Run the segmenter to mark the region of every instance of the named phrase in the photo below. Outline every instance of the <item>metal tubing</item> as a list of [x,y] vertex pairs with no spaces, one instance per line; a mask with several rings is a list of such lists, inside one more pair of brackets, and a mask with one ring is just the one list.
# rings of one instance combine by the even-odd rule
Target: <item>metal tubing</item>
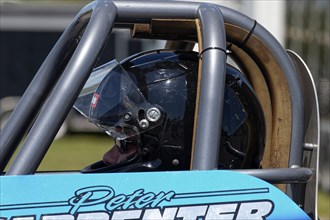
[[[222,75],[222,68],[224,57],[223,51],[214,48],[226,48],[221,45],[225,39],[222,35],[224,33],[221,11],[224,13],[224,20],[248,30],[252,27],[251,23],[253,20],[237,12],[221,6],[216,11],[215,6],[201,3],[175,2],[125,1],[113,1],[117,10],[117,17],[116,21],[120,22],[131,21],[136,22],[145,21],[153,17],[164,18],[198,18],[202,21],[203,35],[203,50],[214,47],[203,54],[203,66],[201,96],[199,110],[202,110],[202,106],[206,109],[204,113],[210,118],[220,114],[222,110],[221,104],[210,104],[211,100],[216,97],[220,97],[217,101],[222,102],[221,98],[221,92],[213,90],[216,84],[220,87],[223,82],[220,76],[218,79],[215,73]],[[291,95],[293,123],[292,148],[290,158],[290,164],[299,165],[301,161],[299,156],[302,139],[301,127],[303,123],[302,99],[300,96],[300,87],[296,83],[295,70],[289,58],[279,43],[273,38],[271,34],[259,25],[257,25],[253,34],[260,38],[271,51],[284,71],[285,77],[287,78]],[[61,79],[59,84],[52,95],[43,111],[48,113],[41,114],[32,130],[33,134],[29,135],[23,147],[40,144],[41,142],[49,144],[64,118],[64,116],[59,117],[58,113],[64,110],[56,107],[57,113],[49,107],[69,100],[70,104],[62,105],[66,113],[73,103],[73,98],[63,91],[70,91],[62,89],[61,82],[65,85],[76,80],[70,77],[68,72],[67,81]],[[197,155],[196,160],[210,160],[206,156],[212,155],[212,162],[200,163],[194,165],[194,169],[213,169],[215,156],[219,140],[213,137],[211,142],[207,140],[216,132],[210,133],[214,129],[219,131],[221,124],[221,116],[214,118],[210,124],[205,119],[198,119],[197,125],[196,146],[196,151],[206,152],[200,148],[206,147],[210,152],[204,155]],[[97,8],[105,14],[108,6],[113,4],[109,1],[98,1],[94,4],[100,5],[103,4],[105,9]],[[25,172],[32,173],[34,169],[19,169],[14,172],[17,169],[11,168],[9,174],[14,173],[21,174]],[[50,129],[52,134],[37,134],[37,132],[55,125],[56,129]],[[51,112],[59,118],[53,119],[48,119]],[[21,158],[24,153],[28,153],[25,149],[17,155]],[[208,93],[206,85],[211,85],[212,92]],[[57,91],[66,98],[63,100],[59,99],[60,95],[56,95]],[[47,137],[47,141],[38,141],[35,139]],[[217,14],[214,21],[208,14]],[[216,79],[216,83],[212,84],[209,83],[212,79]],[[206,32],[204,31],[212,26],[212,31]],[[104,22],[100,26],[104,25],[103,29],[109,25]],[[45,124],[53,121],[53,125],[46,126]],[[76,61],[83,65],[82,58]],[[80,52],[86,52],[81,46]],[[211,143],[214,147],[209,147],[207,143]],[[214,115],[209,115],[215,113],[216,108],[219,111]],[[87,16],[81,13],[77,16]],[[211,34],[217,32],[217,36]],[[43,125],[39,129],[37,128],[39,125]],[[215,55],[216,58],[209,59]],[[46,152],[43,150],[41,156]],[[96,43],[91,38],[90,41]],[[210,97],[205,95],[210,93]],[[219,132],[217,134],[213,136],[219,136]],[[56,104],[50,104],[55,101]],[[213,63],[216,61],[221,63]],[[202,115],[200,111],[199,117]],[[50,111],[49,114],[46,109]],[[70,98],[66,97],[67,94]],[[35,167],[35,165],[29,167]]]
[[[13,163],[9,168],[6,175],[31,174],[35,172],[56,134],[63,122],[90,73],[108,38],[113,26],[116,13],[116,7],[110,2],[100,2],[95,3],[88,25],[82,38],[70,61],[53,91],[42,110]],[[83,13],[81,17],[86,20],[90,17]]]
[[[290,92],[290,98],[292,106],[292,132],[290,154],[289,167],[296,166],[301,166],[302,162],[303,143],[304,131],[304,104],[302,95],[302,91],[297,74],[298,74],[290,58],[284,49],[276,39],[263,27],[259,24],[257,24],[254,29],[253,34],[262,41],[265,45],[272,53],[279,65],[282,69],[285,75],[288,84],[288,88]],[[247,30],[251,30],[254,24],[254,20],[238,12],[228,8],[221,6],[219,6],[224,15],[225,22],[235,25]]]
[[[283,71],[288,84],[288,86],[290,93],[290,97],[292,108],[292,131],[290,151],[289,167],[299,167],[302,165],[302,161],[304,129],[303,124],[304,126],[304,105],[301,86],[299,84],[299,78],[293,64],[284,49],[276,39],[264,28],[260,24],[256,24],[252,34],[259,38],[272,53],[279,65]],[[247,30],[251,30],[255,23],[254,20],[236,11],[222,6],[218,6],[223,14],[225,22],[232,24]],[[118,17],[120,20],[125,13],[118,9]],[[296,192],[292,192],[289,188],[289,196],[296,197],[294,194],[300,194]],[[172,12],[177,13],[177,11],[182,9],[176,5]],[[116,5],[121,4],[129,4],[125,0],[120,2],[115,2]],[[142,5],[140,1],[136,1],[135,4],[140,5],[140,7],[147,7],[146,5]],[[195,3],[190,3],[192,8],[195,7]],[[200,129],[199,125],[196,129]],[[292,185],[293,189],[296,185]],[[172,5],[175,2],[171,2]],[[293,191],[297,191],[294,188]]]
[[[302,89],[299,83],[299,76],[289,56],[277,40],[263,27],[259,24],[256,24],[253,33],[256,37],[260,39],[271,52],[282,69],[288,85],[289,92],[291,102],[292,128],[289,162],[289,167],[302,167],[302,162],[304,135],[304,103]],[[219,6],[224,14],[225,22],[227,22],[247,30],[251,30],[255,21],[248,17],[236,11],[225,7]],[[299,185],[294,184],[289,186],[287,194],[295,201],[299,203],[301,192]]]
[[278,184],[297,183],[305,183],[310,180],[313,175],[313,171],[311,169],[307,168],[277,168],[275,169],[259,169],[235,170],[235,171],[253,176],[268,182],[272,184]]
[[226,40],[224,22],[221,11],[215,5],[200,5],[198,12],[198,16],[201,22],[202,44],[201,59],[202,57],[202,70],[200,94],[199,102],[197,107],[198,111],[196,135],[192,161],[192,168],[195,170],[204,170],[217,169],[222,125],[222,115],[224,102],[223,102],[225,83],[226,55]]
[[[86,53],[92,54],[99,54],[101,47],[96,51],[91,48],[92,45],[98,45],[105,39],[97,39],[108,36],[99,29],[110,31],[107,10],[111,9],[112,14],[108,15],[114,20],[116,8],[111,1],[97,1],[94,11],[98,10],[98,13],[93,14],[83,38],[61,78],[32,129],[13,164],[8,170],[7,175],[28,174],[34,173],[47,150],[56,133],[73,103],[80,90],[87,78],[91,70],[93,62],[96,58],[90,56],[86,56]],[[128,18],[138,20],[136,12],[142,17],[164,17],[173,18],[172,14],[167,13],[172,9],[179,10],[181,13],[175,12],[177,18],[200,18],[202,22],[203,31],[209,30],[215,28],[223,30],[222,34],[208,35],[210,34],[203,34],[203,39],[204,49],[211,49],[204,52],[203,67],[203,76],[206,82],[202,83],[201,94],[204,97],[212,98],[205,103],[210,106],[211,112],[220,115],[217,120],[213,119],[211,125],[200,120],[198,127],[206,129],[208,131],[214,130],[219,131],[221,124],[222,101],[218,98],[224,95],[219,95],[218,86],[224,83],[225,69],[225,57],[223,51],[225,43],[223,18],[218,8],[209,4],[202,4],[193,7],[188,3],[180,3],[173,5],[173,3],[153,4],[146,1],[139,7],[148,6],[154,7],[147,14],[131,7],[123,6],[122,12],[126,8]],[[208,147],[207,153],[213,156],[202,166],[196,165],[194,169],[214,169],[218,159],[213,155],[217,155],[220,141],[218,134],[209,140],[210,134],[204,135],[198,135],[202,140],[196,142],[201,144],[196,148],[203,148],[205,143]],[[102,16],[96,14],[101,14],[104,16],[97,25],[91,25],[91,22]],[[199,155],[200,160],[205,159],[207,155]],[[210,83],[218,82],[217,86],[211,86]],[[113,26],[113,20],[109,21]],[[209,92],[210,87],[214,89]],[[217,17],[213,21],[213,16]],[[96,7],[102,5],[105,7]],[[86,66],[85,63],[91,64]],[[214,49],[221,48],[222,50]]]
[[[159,18],[179,18],[184,19],[199,18],[201,22],[202,34],[202,51],[204,52],[202,56],[202,80],[200,92],[200,99],[198,107],[198,112],[196,138],[194,148],[192,166],[193,169],[201,170],[216,169],[217,165],[221,134],[222,117],[225,77],[226,55],[224,51],[226,50],[226,41],[224,24],[224,20],[220,9],[216,6],[211,4],[179,2],[170,2],[118,1],[114,1],[118,11],[118,20],[123,22],[128,21],[131,16],[138,19]],[[145,13],[140,13],[142,11]]]
[[117,8],[117,17],[116,21],[125,23],[126,22],[133,22],[137,23],[140,22],[144,23],[150,21],[150,19],[155,18],[187,19],[191,19],[195,18],[196,13],[199,7],[202,3],[190,2],[168,1],[153,1],[139,0],[135,1],[123,0],[124,1],[118,0],[113,1]]
[[4,171],[5,168],[20,142],[23,137],[33,122],[39,111],[42,105],[50,93],[51,90],[55,85],[68,62],[78,42],[75,38],[83,27],[83,25],[78,18],[75,18],[72,23],[61,36],[59,40],[49,54],[38,71],[25,92],[5,126],[0,133],[0,172]]
[[[292,106],[292,131],[289,167],[296,165],[301,167],[302,157],[304,114],[303,101],[301,87],[298,80],[297,73],[292,62],[284,49],[276,39],[264,28],[260,24],[256,24],[253,33],[256,36],[261,40],[272,53],[283,70],[288,83],[288,87],[290,92],[290,98]],[[134,15],[137,19],[133,22],[146,22],[154,16],[156,11],[158,14],[157,18],[164,18],[168,17],[175,18],[190,18],[190,11],[199,7],[200,3],[190,2],[188,6],[186,2],[181,2],[169,1],[165,2],[149,1],[147,5],[145,1],[127,1],[114,1],[114,3],[117,7],[118,11],[118,17],[116,21],[121,22],[132,22],[133,20],[127,15]],[[224,22],[232,24],[247,30],[252,30],[252,29],[256,21],[241,13],[226,7],[218,5],[224,17]],[[163,11],[170,7],[170,9],[165,15]],[[154,8],[154,4],[158,4],[159,8]],[[139,13],[141,11],[145,12],[143,14]],[[219,30],[217,26],[215,30]]]

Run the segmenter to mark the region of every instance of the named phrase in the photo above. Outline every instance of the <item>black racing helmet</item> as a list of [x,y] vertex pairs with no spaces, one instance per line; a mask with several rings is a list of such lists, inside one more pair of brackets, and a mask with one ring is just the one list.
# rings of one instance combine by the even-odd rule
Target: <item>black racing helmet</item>
[[[115,141],[115,145],[104,155],[103,159],[83,169],[82,172],[97,172],[173,170],[190,170],[196,101],[199,57],[197,53],[189,51],[156,50],[140,53],[124,60],[120,63],[112,61],[96,69],[91,75],[74,106],[78,111],[112,137]],[[263,153],[265,138],[265,123],[262,109],[256,96],[248,82],[240,71],[231,65],[227,65],[222,126],[221,142],[218,165],[219,169],[259,168]]]

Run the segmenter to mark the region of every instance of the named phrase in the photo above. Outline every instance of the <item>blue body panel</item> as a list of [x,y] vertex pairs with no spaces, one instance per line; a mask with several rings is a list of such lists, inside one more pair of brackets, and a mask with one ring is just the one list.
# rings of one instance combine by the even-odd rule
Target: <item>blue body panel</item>
[[41,219],[147,219],[181,219],[186,220],[195,219],[199,220],[232,219],[310,219],[289,197],[272,185],[254,177],[230,171],[184,171],[178,172],[128,173],[102,174],[52,174],[21,176],[0,176],[1,190],[0,219],[22,219],[26,220]]

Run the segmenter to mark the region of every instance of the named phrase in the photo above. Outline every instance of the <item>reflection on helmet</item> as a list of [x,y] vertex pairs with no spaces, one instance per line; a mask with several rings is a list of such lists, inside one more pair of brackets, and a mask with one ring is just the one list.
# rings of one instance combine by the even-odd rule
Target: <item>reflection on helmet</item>
[[[104,156],[103,160],[86,167],[82,172],[142,171],[151,170],[185,170],[190,168],[195,113],[197,86],[198,64],[199,56],[194,52],[159,50],[137,54],[116,65],[112,69],[93,92],[79,97],[75,105],[77,110],[115,139],[116,144]],[[226,75],[226,82],[220,152],[219,153],[219,169],[248,168],[258,168],[263,154],[265,130],[264,119],[260,105],[251,87],[240,71],[227,64]]]

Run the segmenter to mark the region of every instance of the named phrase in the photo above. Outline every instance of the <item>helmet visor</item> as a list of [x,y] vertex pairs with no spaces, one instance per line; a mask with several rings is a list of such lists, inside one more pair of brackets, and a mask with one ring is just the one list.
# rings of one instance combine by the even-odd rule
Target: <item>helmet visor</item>
[[91,102],[93,98],[94,94],[102,81],[108,74],[111,70],[115,68],[118,64],[116,60],[113,60],[107,64],[100,67],[94,70],[91,74],[84,86],[75,103],[73,107],[84,116],[87,118],[91,117],[90,116],[90,112]]
[[129,75],[117,61],[113,61],[97,69],[91,74],[74,105],[74,108],[91,121],[108,133],[115,130],[114,127],[121,126],[129,121],[129,124],[135,126],[137,125],[138,114],[139,110],[144,108],[148,104],[145,98]]

